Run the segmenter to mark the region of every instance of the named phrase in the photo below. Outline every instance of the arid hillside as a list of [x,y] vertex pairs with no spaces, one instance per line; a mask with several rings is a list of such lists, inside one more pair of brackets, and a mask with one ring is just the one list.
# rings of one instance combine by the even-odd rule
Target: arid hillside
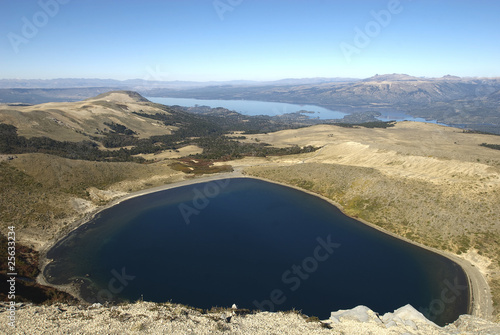
[[157,121],[151,120],[132,113],[136,112],[153,113],[168,113],[143,99],[140,95],[129,92],[112,92],[100,95],[96,97],[78,102],[61,102],[27,106],[0,105],[0,123],[6,123],[16,126],[20,136],[32,137],[37,136],[46,136],[59,141],[76,141],[89,140],[92,135],[99,138],[111,129],[107,123],[123,124],[126,128],[133,130],[141,138],[157,135],[170,134],[177,127],[168,127]]

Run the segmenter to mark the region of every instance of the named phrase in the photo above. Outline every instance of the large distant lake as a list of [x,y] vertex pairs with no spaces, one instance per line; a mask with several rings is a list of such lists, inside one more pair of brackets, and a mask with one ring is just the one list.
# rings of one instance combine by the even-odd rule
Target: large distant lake
[[[241,114],[253,116],[258,115],[264,115],[273,116],[296,112],[304,110],[315,112],[314,114],[305,114],[312,118],[327,119],[341,119],[347,114],[342,112],[330,110],[326,108],[314,105],[303,105],[286,103],[243,100],[209,100],[184,98],[146,97],[150,101],[166,105],[176,105],[188,107],[193,107],[197,105],[202,106],[208,106],[214,108],[221,107],[241,113]],[[404,120],[411,121],[437,123],[437,120],[426,120],[422,118],[416,118],[404,113],[400,111],[381,111],[382,115],[378,119],[385,121],[402,121]]]
[[183,98],[173,98],[151,97],[147,97],[147,99],[153,102],[168,105],[176,105],[188,107],[193,107],[197,105],[202,106],[208,106],[213,108],[220,107],[226,108],[240,113],[246,115],[254,116],[259,115],[266,115],[273,116],[296,112],[302,110],[316,112],[313,114],[306,114],[312,118],[331,119],[343,118],[347,114],[337,111],[333,111],[319,106],[311,105],[302,105],[285,103],[245,100],[210,100]]
[[44,275],[52,284],[85,283],[81,289],[83,297],[90,302],[124,299],[182,303],[202,308],[217,306],[230,307],[234,302],[239,308],[273,310],[301,309],[304,314],[328,318],[331,311],[364,305],[382,314],[410,303],[440,325],[456,320],[459,315],[467,312],[469,296],[466,277],[462,269],[446,258],[387,235],[344,215],[327,201],[295,189],[251,178],[237,178],[185,186],[158,192],[125,201],[100,213],[96,218],[76,230],[50,250],[47,256],[55,260],[45,268]]

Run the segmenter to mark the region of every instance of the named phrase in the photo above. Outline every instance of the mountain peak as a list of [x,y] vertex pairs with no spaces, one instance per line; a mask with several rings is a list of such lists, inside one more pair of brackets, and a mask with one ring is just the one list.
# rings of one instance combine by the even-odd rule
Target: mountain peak
[[422,79],[405,74],[399,74],[393,73],[395,74],[386,74],[382,75],[376,74],[375,76],[362,80],[365,82],[371,82],[392,81],[418,81]]
[[457,76],[449,75],[450,74],[443,76],[442,79],[445,80],[461,80],[462,78]]
[[117,91],[110,91],[99,95],[93,98],[87,99],[88,100],[104,100],[123,103],[132,102],[150,102],[148,100],[138,93],[133,91],[119,90]]

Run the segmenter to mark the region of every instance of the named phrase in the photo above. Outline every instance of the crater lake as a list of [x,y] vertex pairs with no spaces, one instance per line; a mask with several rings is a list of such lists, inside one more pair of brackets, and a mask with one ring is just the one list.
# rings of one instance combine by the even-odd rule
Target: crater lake
[[236,303],[241,308],[275,311],[296,309],[307,315],[327,319],[332,311],[364,305],[381,314],[410,304],[440,326],[455,321],[459,315],[468,313],[469,291],[467,278],[461,267],[447,258],[384,233],[345,215],[328,201],[296,189],[252,178],[232,178],[178,187],[126,200],[101,212],[57,243],[46,255],[53,261],[44,268],[44,276],[49,283],[56,285],[74,284],[78,287],[80,296],[88,302],[100,302],[144,299],[148,301],[180,303],[206,309],[216,306],[229,307]]

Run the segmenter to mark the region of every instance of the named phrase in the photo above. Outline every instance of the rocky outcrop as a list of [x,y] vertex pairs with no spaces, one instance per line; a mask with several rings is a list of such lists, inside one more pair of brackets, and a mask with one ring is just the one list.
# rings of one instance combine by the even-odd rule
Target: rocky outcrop
[[148,302],[137,302],[132,304],[108,307],[97,304],[90,306],[48,305],[16,305],[14,329],[6,323],[10,312],[5,305],[0,311],[0,318],[4,320],[0,325],[0,334],[136,334],[142,333],[153,334],[315,334],[357,334],[362,335],[371,334],[375,335],[396,334],[449,335],[500,334],[500,325],[467,315],[463,315],[454,323],[445,327],[440,327],[428,320],[409,304],[391,313],[387,313],[381,316],[364,306],[359,306],[350,310],[333,311],[329,319],[321,321],[313,317],[308,317],[296,312],[253,312],[236,308],[216,309],[207,312],[170,303],[160,304]]
[[415,309],[411,305],[407,305],[396,310],[392,313],[387,313],[381,316],[364,306],[358,306],[350,310],[340,310],[336,312],[332,312],[329,320],[336,324],[341,324],[345,321],[356,321],[360,323],[375,325],[381,328],[400,330],[416,331],[423,330],[427,331],[434,330],[439,331],[439,327],[435,324],[427,319],[424,315]]

